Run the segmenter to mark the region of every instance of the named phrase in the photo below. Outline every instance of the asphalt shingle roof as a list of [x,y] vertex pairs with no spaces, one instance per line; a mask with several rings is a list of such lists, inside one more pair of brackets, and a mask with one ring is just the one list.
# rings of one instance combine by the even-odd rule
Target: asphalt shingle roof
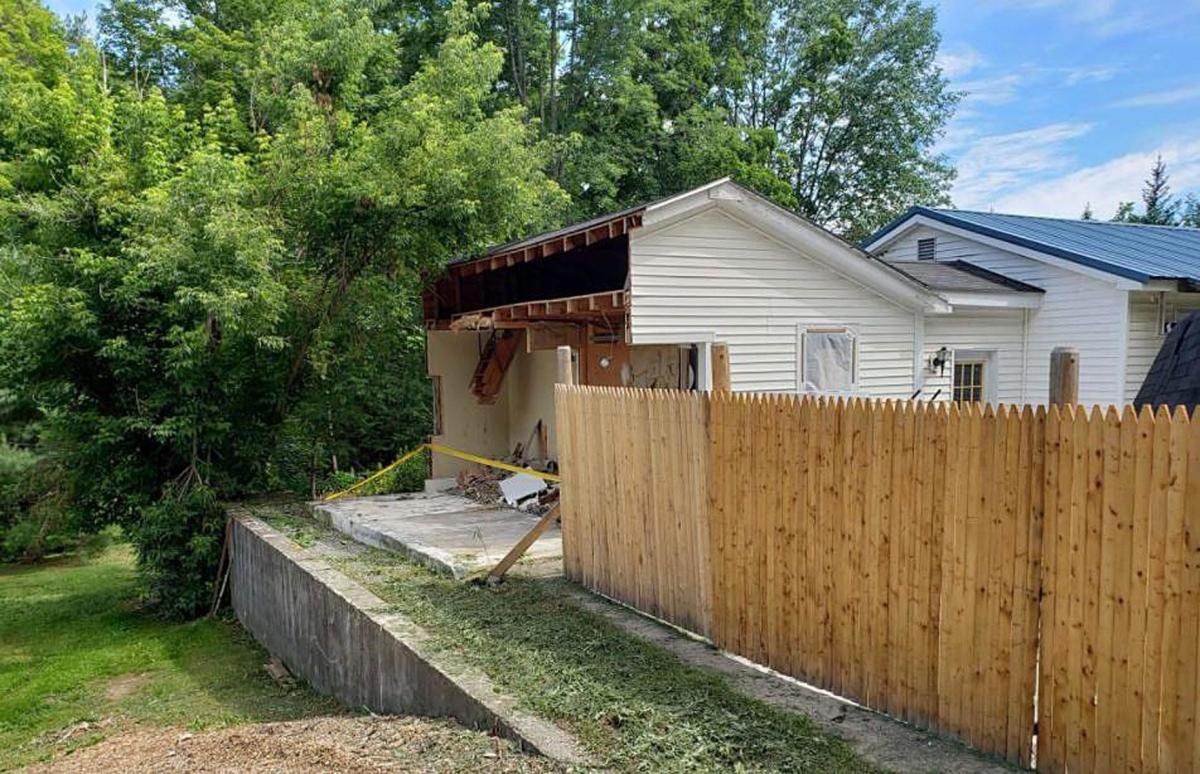
[[907,274],[935,291],[952,292],[1020,292],[1043,293],[1042,289],[1010,278],[964,261],[939,262],[929,261],[885,261],[888,265]]
[[871,245],[915,215],[922,215],[934,220],[1045,253],[1086,266],[1140,282],[1156,279],[1181,279],[1200,282],[1200,229],[1193,228],[1087,221],[921,207],[914,207],[865,241]]
[[1194,312],[1181,321],[1168,333],[1156,358],[1134,401],[1136,407],[1147,405],[1154,408],[1162,404],[1172,408],[1183,404],[1191,413],[1200,403],[1200,312]]

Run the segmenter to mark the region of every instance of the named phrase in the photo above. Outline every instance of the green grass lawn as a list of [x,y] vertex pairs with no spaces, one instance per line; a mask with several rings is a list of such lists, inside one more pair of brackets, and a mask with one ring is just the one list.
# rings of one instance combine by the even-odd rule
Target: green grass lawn
[[283,688],[271,680],[262,668],[268,657],[235,622],[202,620],[186,623],[159,620],[138,610],[132,556],[126,547],[118,546],[93,559],[65,561],[45,566],[0,568],[0,770],[46,758],[53,751],[91,743],[132,721],[183,726],[195,730],[245,722],[270,721],[339,713],[338,705],[302,687]]

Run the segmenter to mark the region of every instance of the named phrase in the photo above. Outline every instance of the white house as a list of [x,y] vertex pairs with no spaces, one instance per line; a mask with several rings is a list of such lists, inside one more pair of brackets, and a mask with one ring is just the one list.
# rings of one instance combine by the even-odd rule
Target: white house
[[915,207],[868,239],[863,246],[882,260],[919,278],[946,265],[984,270],[1043,290],[1040,302],[1018,313],[997,311],[987,316],[957,308],[949,315],[926,317],[926,345],[945,346],[952,351],[952,379],[983,382],[985,399],[1009,403],[1038,403],[1047,400],[1049,352],[1056,346],[1071,346],[1080,352],[1080,402],[1119,405],[1133,400],[1170,326],[1200,304],[1200,230],[1196,229],[1034,217]]
[[[1049,352],[1057,344],[1076,346],[1081,351],[1081,398],[1088,402],[1118,402],[1132,395],[1155,353],[1163,322],[1190,299],[1178,283],[1151,276],[1140,280],[1005,242],[945,222],[939,211],[915,210],[872,239],[868,253],[727,179],[685,193],[493,248],[484,255],[454,262],[424,297],[429,369],[437,397],[437,442],[481,454],[510,455],[519,444],[524,457],[554,458],[555,348],[568,343],[577,354],[577,381],[587,384],[706,389],[710,386],[709,349],[715,342],[728,345],[732,386],[739,391],[800,391],[881,397],[1025,402],[1045,400]],[[457,463],[435,456],[435,477],[451,475]]]

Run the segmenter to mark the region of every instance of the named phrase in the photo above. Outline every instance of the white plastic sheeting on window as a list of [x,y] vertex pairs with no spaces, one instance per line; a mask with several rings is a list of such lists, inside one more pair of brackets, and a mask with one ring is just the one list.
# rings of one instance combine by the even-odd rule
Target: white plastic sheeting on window
[[845,330],[831,331],[820,331],[808,330],[803,333],[803,373],[804,389],[809,392],[832,393],[849,392],[854,385],[855,345],[853,333]]

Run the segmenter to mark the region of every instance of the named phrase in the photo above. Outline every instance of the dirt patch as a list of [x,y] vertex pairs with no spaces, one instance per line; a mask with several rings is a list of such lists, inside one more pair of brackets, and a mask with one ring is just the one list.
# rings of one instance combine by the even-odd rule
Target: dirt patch
[[105,699],[109,701],[119,701],[132,695],[148,682],[148,674],[127,673],[114,678],[107,683],[104,692]]
[[116,770],[127,772],[189,771],[194,772],[261,771],[348,772],[409,771],[436,772],[531,772],[558,771],[554,764],[546,759],[521,753],[510,742],[466,729],[451,722],[413,718],[355,717],[347,718],[323,718],[242,726],[194,734],[175,728],[139,727],[60,757],[50,763],[31,767],[28,772],[63,772]]

